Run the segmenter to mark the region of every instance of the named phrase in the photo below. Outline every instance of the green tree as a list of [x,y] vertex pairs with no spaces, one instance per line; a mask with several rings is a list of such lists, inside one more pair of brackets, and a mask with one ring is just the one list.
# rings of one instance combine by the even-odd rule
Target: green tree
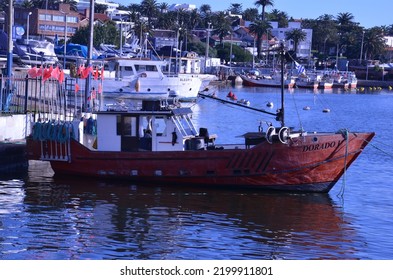
[[242,4],[238,3],[232,3],[229,8],[228,11],[232,13],[233,14],[242,14]]
[[224,37],[231,33],[232,31],[231,22],[229,18],[225,12],[220,11],[214,14],[212,24],[213,22],[214,29],[212,34],[214,35],[218,35],[220,39],[220,43],[222,43]]
[[261,46],[263,35],[268,33],[268,32],[272,27],[270,23],[266,21],[262,20],[256,20],[254,23],[250,24],[249,28],[250,32],[256,36],[257,46],[257,51],[258,57],[260,57],[261,51]]
[[[77,12],[78,10],[77,8],[78,2],[77,2],[74,0],[62,0],[64,1],[60,1],[65,4],[69,4],[70,6],[70,10]],[[60,3],[59,0],[58,3]]]
[[289,18],[288,14],[282,11],[276,10],[278,9],[273,9],[271,12],[266,15],[267,20],[269,21],[278,22],[278,27],[287,27],[288,25]]
[[169,4],[165,2],[161,3],[158,5],[158,7],[160,11],[160,13],[164,13],[168,12]]
[[364,42],[364,49],[365,55],[367,59],[379,59],[381,55],[385,52],[386,43],[385,42],[384,35],[381,28],[379,27],[372,27],[374,28],[367,29],[365,33]]
[[254,8],[246,8],[248,9],[244,10],[243,15],[243,19],[249,21],[255,21],[258,17],[258,9]]
[[202,26],[207,27],[209,22],[211,23],[212,21],[212,11],[211,6],[207,4],[204,4],[200,6],[199,10],[202,22]]
[[107,6],[103,4],[101,4],[95,3],[94,8],[94,12],[97,13],[105,13],[106,9],[107,11]]
[[[188,44],[188,50],[196,52],[198,55],[203,56],[205,55],[206,47],[206,43],[200,42],[192,42]],[[218,56],[217,55],[217,53],[216,49],[212,48],[209,45],[209,56],[214,57]]]
[[337,35],[338,31],[337,24],[332,15],[325,14],[315,19],[306,19],[302,21],[302,28],[307,28],[313,30],[313,34],[312,49],[316,51],[321,54],[321,59],[325,59],[329,55],[329,51],[331,47],[335,47],[337,43]]
[[34,6],[33,2],[30,0],[24,0],[20,5],[21,7],[26,9],[33,8]]
[[272,0],[258,0],[254,3],[257,7],[261,6],[262,7],[261,18],[263,20],[265,20],[265,10],[267,6],[272,6],[274,5],[274,1]]
[[298,47],[298,46],[300,42],[305,40],[307,36],[306,32],[305,32],[301,29],[295,28],[285,33],[286,40],[292,40],[294,44],[294,52],[296,55]]
[[[115,22],[109,21],[102,25],[95,25],[94,28],[93,46],[97,48],[103,43],[106,44],[110,44],[119,46],[120,38],[120,34],[116,27]],[[79,44],[88,45],[89,41],[90,33],[90,26],[86,26],[78,29],[70,39],[70,42]]]
[[141,4],[140,5],[140,9],[141,15],[147,17],[149,27],[151,27],[153,18],[157,16],[158,12],[158,5],[156,1],[154,0],[142,0]]
[[[232,62],[248,62],[252,61],[252,54],[249,52],[238,46],[233,44],[232,47]],[[231,44],[229,43],[223,43],[225,44],[220,44],[215,47],[216,51],[217,51],[217,55],[221,60],[230,61],[231,48]]]

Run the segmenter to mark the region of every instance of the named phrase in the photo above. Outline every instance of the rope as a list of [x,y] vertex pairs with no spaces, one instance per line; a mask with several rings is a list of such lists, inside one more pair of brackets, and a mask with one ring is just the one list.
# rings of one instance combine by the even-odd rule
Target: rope
[[[367,141],[369,145],[381,152],[388,156],[392,157],[393,159],[393,154],[386,151],[378,147],[369,141]],[[380,143],[385,145],[388,146],[385,143],[381,142]],[[375,142],[374,139],[373,142]],[[390,147],[389,147],[390,149],[392,148]]]
[[346,180],[347,162],[348,155],[349,137],[349,133],[348,129],[344,129],[346,130],[341,130],[342,133],[345,138],[346,142],[345,150],[344,165],[343,182],[342,187],[340,191],[337,195],[339,197],[343,198],[345,192]]
[[301,131],[304,131],[303,125],[301,120],[297,104],[295,98],[295,97],[292,93],[292,99],[295,106],[296,113],[298,118],[299,124]]

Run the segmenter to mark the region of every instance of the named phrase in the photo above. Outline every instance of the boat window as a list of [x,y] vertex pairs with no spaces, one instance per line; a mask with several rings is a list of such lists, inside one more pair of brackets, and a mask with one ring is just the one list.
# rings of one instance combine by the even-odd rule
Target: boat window
[[145,131],[148,130],[152,131],[152,117],[150,116],[141,116],[139,122],[139,136],[141,137],[145,135]]
[[155,120],[156,134],[161,136],[165,136],[167,135],[166,128],[166,123],[164,117],[156,117]]
[[117,116],[117,135],[130,136],[136,136],[136,117],[127,117],[127,116],[122,118],[121,116]]
[[137,71],[139,72],[142,71],[157,72],[158,71],[155,65],[135,65],[136,72]]
[[188,116],[184,115],[180,116],[174,116],[173,119],[174,122],[177,127],[182,134],[184,136],[197,135],[197,132],[191,121]]

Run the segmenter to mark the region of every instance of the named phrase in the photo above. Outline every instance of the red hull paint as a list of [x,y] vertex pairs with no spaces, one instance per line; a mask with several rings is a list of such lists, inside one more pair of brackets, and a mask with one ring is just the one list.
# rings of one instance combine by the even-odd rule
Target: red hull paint
[[[51,165],[56,174],[89,176],[99,178],[110,178],[125,179],[134,182],[143,182],[169,184],[206,185],[220,187],[244,187],[268,190],[317,192],[328,192],[343,174],[345,163],[347,167],[357,158],[364,148],[373,137],[375,133],[349,133],[348,141],[344,139],[343,134],[312,134],[295,138],[284,144],[277,142],[270,144],[265,141],[249,149],[228,149],[162,152],[116,152],[92,151],[72,139],[69,146],[63,143],[61,151],[56,142],[27,140],[28,154],[29,159],[38,160],[44,155],[52,155]],[[68,161],[60,161],[55,158],[65,153],[65,149],[69,149],[71,155]]]
[[[275,87],[280,88],[281,86],[281,81],[279,80],[260,79],[256,80],[256,79],[249,78],[243,75],[241,75],[242,81],[243,79],[243,84],[244,86],[261,87]],[[294,87],[295,83],[291,83],[285,82],[284,88],[292,88]]]

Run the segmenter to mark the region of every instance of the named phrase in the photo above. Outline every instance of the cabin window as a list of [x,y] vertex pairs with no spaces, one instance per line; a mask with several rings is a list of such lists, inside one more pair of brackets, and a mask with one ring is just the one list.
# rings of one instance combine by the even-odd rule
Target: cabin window
[[152,130],[152,117],[150,116],[141,116],[139,122],[139,137],[143,137],[145,135],[146,131],[150,131],[151,134]]
[[137,127],[136,124],[136,117],[125,117],[117,116],[117,135],[130,136],[136,136]]
[[156,72],[158,71],[155,65],[135,65],[135,68],[137,72],[146,71],[152,72]]
[[166,130],[166,125],[165,118],[163,117],[156,117],[155,120],[156,134],[160,136],[165,136],[167,135]]

